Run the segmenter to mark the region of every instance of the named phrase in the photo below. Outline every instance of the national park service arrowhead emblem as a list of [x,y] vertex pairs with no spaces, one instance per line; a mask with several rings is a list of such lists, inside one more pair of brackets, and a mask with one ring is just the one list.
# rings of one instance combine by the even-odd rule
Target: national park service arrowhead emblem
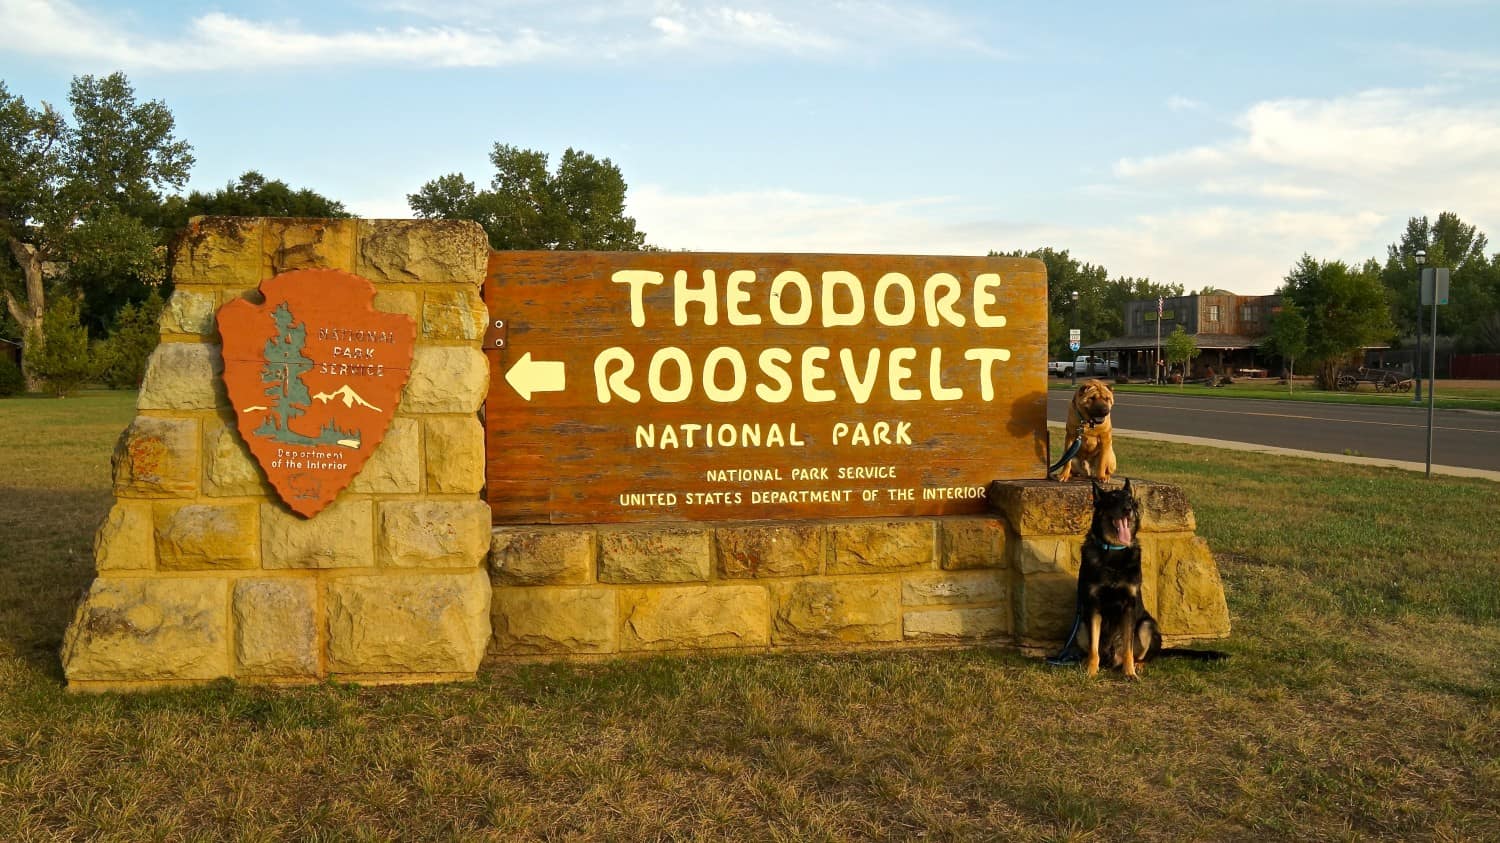
[[217,324],[223,343],[223,377],[241,435],[280,497],[292,510],[308,518],[318,513],[350,484],[385,437],[409,376],[415,340],[415,325],[411,316],[374,310],[374,286],[364,278],[337,270],[312,269],[287,272],[262,282],[263,305],[235,298],[218,311]]

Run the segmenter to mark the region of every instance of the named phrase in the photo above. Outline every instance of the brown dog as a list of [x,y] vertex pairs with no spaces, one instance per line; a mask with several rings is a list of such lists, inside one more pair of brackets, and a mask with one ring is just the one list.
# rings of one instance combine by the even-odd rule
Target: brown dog
[[1069,406],[1065,428],[1065,444],[1071,444],[1078,436],[1082,437],[1078,453],[1055,474],[1058,481],[1067,482],[1075,471],[1100,482],[1106,482],[1116,469],[1116,458],[1112,448],[1112,427],[1110,415],[1114,401],[1112,386],[1100,380],[1090,378],[1079,385]]

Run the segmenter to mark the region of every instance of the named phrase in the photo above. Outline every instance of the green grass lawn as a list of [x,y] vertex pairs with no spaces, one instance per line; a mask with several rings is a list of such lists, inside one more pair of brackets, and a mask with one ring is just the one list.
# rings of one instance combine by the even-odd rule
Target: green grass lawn
[[522,840],[526,839],[963,840],[1500,840],[1500,542],[1476,527],[1500,521],[1500,484],[1466,480],[1139,441],[1117,442],[1125,474],[1182,485],[1223,571],[1234,628],[1226,664],[1152,663],[1139,684],[1052,668],[1000,649],[888,654],[652,659],[579,666],[535,665],[487,669],[475,684],[364,689],[332,684],[288,690],[230,686],[136,695],[75,696],[64,693],[56,652],[72,606],[91,578],[90,535],[109,505],[108,452],[133,412],[129,394],[94,393],[71,399],[0,400],[0,840]]
[[[1144,383],[1115,384],[1116,391],[1150,393],[1199,397],[1273,399],[1331,403],[1418,407],[1427,407],[1426,385],[1424,381],[1422,403],[1414,404],[1412,392],[1379,392],[1368,384],[1362,384],[1353,392],[1320,390],[1309,381],[1294,381],[1291,392],[1284,383],[1264,380],[1249,381],[1243,379],[1225,386],[1209,388],[1200,381],[1177,385],[1156,385]],[[1500,385],[1493,381],[1473,381],[1439,380],[1433,404],[1436,408],[1500,411]],[[1068,378],[1049,379],[1049,389],[1070,390],[1076,388]]]

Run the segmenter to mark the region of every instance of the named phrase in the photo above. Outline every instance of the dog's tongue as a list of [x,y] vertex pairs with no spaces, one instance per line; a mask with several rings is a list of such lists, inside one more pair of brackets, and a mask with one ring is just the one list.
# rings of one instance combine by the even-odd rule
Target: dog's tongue
[[1121,544],[1128,545],[1132,544],[1132,526],[1129,518],[1117,518],[1114,523],[1117,539]]

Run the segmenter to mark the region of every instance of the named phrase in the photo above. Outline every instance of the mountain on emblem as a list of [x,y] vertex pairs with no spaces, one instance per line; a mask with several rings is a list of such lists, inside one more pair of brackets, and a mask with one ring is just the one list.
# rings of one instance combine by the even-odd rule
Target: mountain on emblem
[[331,393],[316,393],[312,399],[325,403],[336,399],[341,400],[347,409],[357,405],[379,412],[381,410],[364,399],[350,386],[346,384]]
[[236,412],[239,432],[284,503],[308,518],[327,506],[354,478],[383,439],[409,375],[416,329],[410,316],[373,310],[374,287],[369,281],[349,273],[332,270],[296,270],[262,282],[263,305],[237,298],[220,309],[217,320],[223,341],[224,383]]

